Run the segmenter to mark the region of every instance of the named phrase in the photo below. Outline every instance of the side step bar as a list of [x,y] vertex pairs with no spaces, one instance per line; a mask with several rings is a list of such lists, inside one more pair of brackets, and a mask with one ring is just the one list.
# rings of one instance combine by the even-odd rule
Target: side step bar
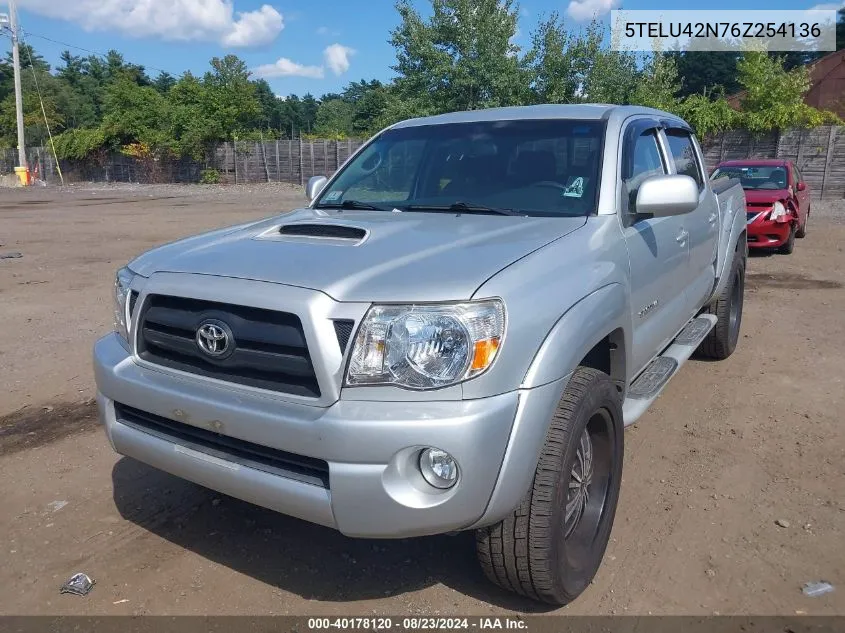
[[623,405],[623,418],[625,427],[631,425],[640,418],[660,394],[670,380],[685,363],[717,323],[716,315],[703,314],[690,321],[667,348],[651,362],[630,387]]

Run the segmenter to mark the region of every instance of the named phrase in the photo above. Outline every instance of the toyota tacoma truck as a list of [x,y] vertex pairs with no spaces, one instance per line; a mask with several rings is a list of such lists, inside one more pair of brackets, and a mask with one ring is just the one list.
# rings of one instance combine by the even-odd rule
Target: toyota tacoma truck
[[479,562],[492,582],[536,600],[562,605],[576,598],[595,576],[606,549],[620,493],[624,428],[639,419],[693,353],[722,360],[734,352],[740,330],[747,249],[744,192],[735,179],[707,180],[698,142],[687,123],[666,112],[631,106],[547,105],[454,113],[396,123],[368,140],[332,177],[309,180],[306,207],[267,219],[192,237],[148,251],[117,272],[114,286],[116,330],[98,341],[93,353],[101,421],[115,451],[174,475],[254,504],[361,538],[399,538],[474,530]]

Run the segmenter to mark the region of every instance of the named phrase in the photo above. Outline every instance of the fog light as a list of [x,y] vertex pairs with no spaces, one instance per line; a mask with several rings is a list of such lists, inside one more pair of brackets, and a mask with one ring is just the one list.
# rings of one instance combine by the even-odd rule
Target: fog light
[[435,487],[442,489],[446,489],[452,487],[456,482],[458,471],[457,463],[451,455],[444,451],[433,448],[427,448],[420,453],[420,458],[419,463],[421,472],[428,483]]

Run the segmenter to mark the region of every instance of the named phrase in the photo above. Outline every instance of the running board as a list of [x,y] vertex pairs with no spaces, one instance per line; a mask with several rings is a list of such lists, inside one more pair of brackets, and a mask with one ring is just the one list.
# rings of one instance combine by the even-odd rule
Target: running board
[[640,418],[660,394],[671,379],[685,363],[716,324],[717,316],[705,313],[690,321],[661,355],[655,358],[632,384],[623,403],[623,418],[625,427],[631,425]]

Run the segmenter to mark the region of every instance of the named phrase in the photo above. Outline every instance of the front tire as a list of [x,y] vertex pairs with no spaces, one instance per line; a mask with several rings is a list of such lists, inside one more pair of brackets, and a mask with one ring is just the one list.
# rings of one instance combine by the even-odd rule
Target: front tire
[[796,233],[796,238],[802,239],[806,236],[807,226],[809,220],[810,214],[810,210],[808,207],[806,216],[805,221],[801,227],[800,227]]
[[536,600],[558,605],[567,604],[580,595],[594,578],[607,546],[616,510],[621,482],[624,448],[621,397],[615,385],[607,375],[594,369],[579,367],[572,376],[553,416],[534,476],[533,485],[524,499],[512,514],[497,524],[477,531],[477,554],[485,574],[491,581],[508,590]]
[[706,308],[705,312],[717,316],[717,323],[700,345],[697,351],[702,356],[718,360],[723,360],[729,357],[734,351],[738,341],[741,324],[744,299],[744,285],[746,260],[743,252],[738,248],[734,255],[730,273],[731,277],[717,300]]
[[787,255],[792,253],[794,249],[795,241],[797,234],[796,224],[792,223],[790,226],[790,230],[789,235],[786,242],[778,248],[778,253]]

